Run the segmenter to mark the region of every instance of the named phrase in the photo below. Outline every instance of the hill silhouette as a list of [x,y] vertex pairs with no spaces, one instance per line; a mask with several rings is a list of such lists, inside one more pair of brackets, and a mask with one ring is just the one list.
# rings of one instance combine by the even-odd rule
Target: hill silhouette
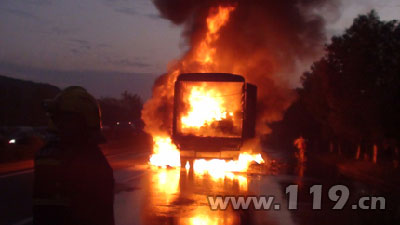
[[41,105],[42,100],[49,98],[53,98],[60,90],[58,87],[51,85],[16,79],[0,75],[0,126],[42,126],[47,124],[47,119],[45,113],[42,108]]

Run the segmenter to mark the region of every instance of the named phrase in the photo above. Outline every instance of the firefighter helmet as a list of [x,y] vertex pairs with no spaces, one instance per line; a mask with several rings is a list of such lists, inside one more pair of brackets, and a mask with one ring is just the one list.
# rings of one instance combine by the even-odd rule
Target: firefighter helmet
[[[50,115],[55,115],[59,113],[76,113],[82,116],[86,120],[86,125],[89,129],[94,130],[100,131],[101,127],[101,115],[99,106],[95,98],[86,91],[83,87],[77,86],[70,86],[65,89],[58,94],[54,99],[46,100],[42,103],[45,109]],[[50,121],[54,124],[55,121]]]

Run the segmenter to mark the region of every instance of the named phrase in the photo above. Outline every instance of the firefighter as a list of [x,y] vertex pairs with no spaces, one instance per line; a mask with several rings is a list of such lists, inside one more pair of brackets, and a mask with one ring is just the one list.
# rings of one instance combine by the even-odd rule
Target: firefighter
[[73,86],[65,89],[53,99],[45,101],[43,105],[50,119],[48,128],[54,133],[49,139],[45,147],[38,151],[35,157],[34,175],[33,214],[33,225],[114,225],[113,203],[114,197],[114,181],[112,169],[98,146],[105,141],[101,133],[101,115],[97,101],[82,87]]
[[300,162],[304,162],[306,160],[305,157],[306,145],[306,141],[301,135],[299,138],[295,139],[294,144],[295,146],[298,150],[299,151],[295,154],[299,161]]

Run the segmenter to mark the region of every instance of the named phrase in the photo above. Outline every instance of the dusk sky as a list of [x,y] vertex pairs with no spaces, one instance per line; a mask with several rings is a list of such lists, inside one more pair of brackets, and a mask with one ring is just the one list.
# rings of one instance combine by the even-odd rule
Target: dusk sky
[[[185,50],[185,43],[180,37],[181,28],[160,17],[158,12],[150,0],[59,0],[55,1],[47,0],[1,0],[0,5],[0,74],[12,77],[52,84],[61,87],[65,87],[69,85],[81,85],[85,87],[97,97],[104,96],[117,96],[125,90],[141,95],[145,99],[150,97],[152,84],[156,76],[165,72],[169,62],[179,57]],[[339,34],[352,23],[355,16],[373,9],[377,10],[381,18],[385,20],[400,19],[400,0],[352,0],[343,2],[341,6],[340,15],[331,16],[327,18],[327,30],[330,35]]]

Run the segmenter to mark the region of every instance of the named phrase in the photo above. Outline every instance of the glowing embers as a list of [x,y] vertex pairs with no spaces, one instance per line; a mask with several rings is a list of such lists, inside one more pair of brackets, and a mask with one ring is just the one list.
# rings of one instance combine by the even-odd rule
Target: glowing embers
[[184,135],[190,135],[208,137],[240,137],[242,133],[243,115],[243,106],[242,102],[243,86],[243,82],[189,82],[181,82],[180,103],[178,110],[178,132]]

